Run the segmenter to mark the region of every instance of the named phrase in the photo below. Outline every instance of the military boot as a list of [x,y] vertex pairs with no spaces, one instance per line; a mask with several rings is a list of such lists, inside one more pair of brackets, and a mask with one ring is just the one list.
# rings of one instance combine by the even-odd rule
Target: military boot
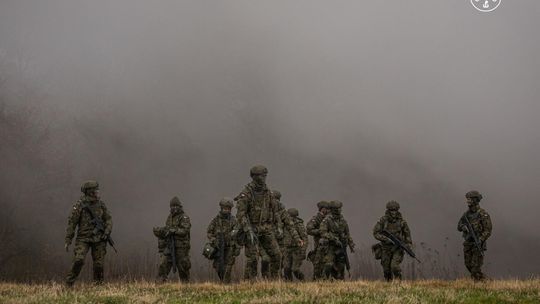
[[94,284],[98,285],[102,285],[104,280],[104,272],[103,267],[94,267],[93,270],[93,280]]

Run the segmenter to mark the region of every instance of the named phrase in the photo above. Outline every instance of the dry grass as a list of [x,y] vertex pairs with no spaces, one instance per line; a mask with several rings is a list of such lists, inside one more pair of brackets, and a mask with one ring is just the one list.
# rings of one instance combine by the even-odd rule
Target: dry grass
[[31,285],[0,283],[0,303],[540,303],[540,280],[517,280],[491,281],[484,283],[475,283],[468,280],[446,281],[433,281],[407,281],[389,284],[381,281],[320,282],[304,283],[260,282],[254,284],[244,283],[229,285],[222,285],[211,283],[185,284],[171,284],[157,285],[149,282],[107,284],[103,286],[79,285],[70,291],[55,283]]

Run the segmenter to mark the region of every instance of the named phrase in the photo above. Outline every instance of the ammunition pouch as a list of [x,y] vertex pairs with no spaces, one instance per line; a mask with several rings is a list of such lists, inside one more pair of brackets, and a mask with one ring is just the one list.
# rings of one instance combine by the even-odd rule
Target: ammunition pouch
[[204,246],[202,254],[204,257],[210,260],[215,259],[217,254],[217,249],[210,243],[206,243]]
[[381,243],[377,243],[373,245],[372,246],[371,248],[373,253],[376,260],[380,260],[382,257],[382,245]]

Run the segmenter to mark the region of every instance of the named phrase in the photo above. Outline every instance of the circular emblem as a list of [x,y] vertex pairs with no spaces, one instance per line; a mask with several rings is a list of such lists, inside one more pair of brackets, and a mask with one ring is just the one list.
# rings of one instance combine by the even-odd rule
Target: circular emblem
[[471,0],[471,4],[479,11],[484,12],[489,12],[493,11],[498,8],[502,0]]

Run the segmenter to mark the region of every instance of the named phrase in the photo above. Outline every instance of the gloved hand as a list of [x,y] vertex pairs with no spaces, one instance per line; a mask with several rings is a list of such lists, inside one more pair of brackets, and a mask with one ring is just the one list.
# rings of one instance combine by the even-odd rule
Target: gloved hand
[[109,237],[109,234],[103,233],[105,234],[102,234],[100,238],[102,241],[106,241]]
[[351,253],[354,253],[355,251],[355,245],[353,244],[349,244],[349,246]]

